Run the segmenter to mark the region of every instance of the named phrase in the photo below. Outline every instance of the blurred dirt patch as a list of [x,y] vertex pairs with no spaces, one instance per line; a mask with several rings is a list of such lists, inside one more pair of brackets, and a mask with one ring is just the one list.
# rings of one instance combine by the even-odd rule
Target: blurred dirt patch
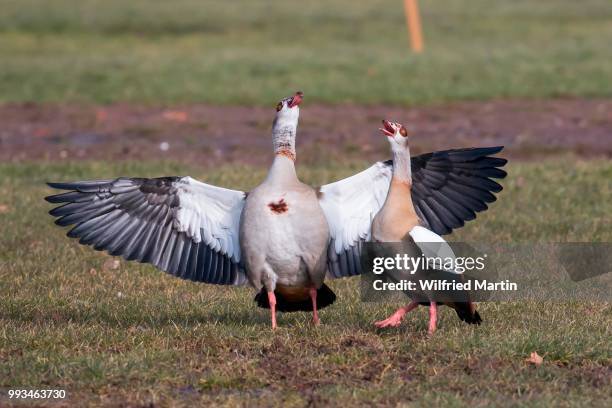
[[[412,132],[412,151],[416,153],[440,149],[501,144],[507,146],[506,155],[527,159],[538,159],[544,156],[571,152],[583,156],[612,156],[612,100],[566,99],[568,100],[467,102],[438,106],[411,108],[342,105],[330,106],[305,104],[302,109],[298,140],[298,160],[309,163],[332,160],[361,158],[374,160],[388,157],[388,146],[377,130],[382,118],[403,122]],[[55,105],[26,103],[0,105],[0,161],[92,159],[113,160],[166,158],[200,164],[214,164],[222,162],[268,163],[270,156],[270,129],[275,109],[200,105],[175,106],[171,108],[122,104],[105,106]]]

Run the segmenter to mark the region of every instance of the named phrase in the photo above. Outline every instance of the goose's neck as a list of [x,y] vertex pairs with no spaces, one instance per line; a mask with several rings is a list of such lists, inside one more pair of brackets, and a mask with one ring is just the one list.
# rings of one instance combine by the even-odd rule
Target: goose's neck
[[403,148],[399,147],[393,149],[393,180],[397,182],[403,183],[409,185],[407,186],[412,186],[411,159],[410,156],[410,152],[408,147]]
[[280,129],[274,128],[273,133],[273,144],[275,156],[271,167],[267,177],[268,181],[276,183],[290,182],[297,181],[297,176],[295,168],[296,151],[295,150],[295,136],[296,128],[284,127]]
[[289,183],[297,181],[297,176],[294,161],[285,155],[280,154],[276,154],[271,167],[268,173],[266,181],[276,184]]
[[296,127],[292,126],[283,126],[279,128],[274,125],[273,132],[273,144],[274,152],[276,156],[283,156],[289,159],[294,162],[296,159],[295,140],[296,136]]

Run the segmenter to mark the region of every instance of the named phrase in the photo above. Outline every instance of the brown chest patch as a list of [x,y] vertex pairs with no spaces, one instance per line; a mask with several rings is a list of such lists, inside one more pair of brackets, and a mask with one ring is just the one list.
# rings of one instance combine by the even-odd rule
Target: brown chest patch
[[288,210],[288,206],[284,199],[280,199],[279,201],[269,203],[268,206],[271,210],[273,212],[277,214],[281,214],[287,212]]

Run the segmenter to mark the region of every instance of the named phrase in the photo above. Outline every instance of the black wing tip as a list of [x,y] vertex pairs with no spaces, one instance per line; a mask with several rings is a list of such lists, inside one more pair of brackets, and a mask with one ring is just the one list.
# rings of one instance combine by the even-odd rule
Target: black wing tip
[[113,179],[106,179],[86,180],[63,182],[45,182],[49,187],[62,190],[76,190],[80,188],[87,187],[91,187],[102,186],[111,183],[120,179],[124,179],[127,177],[120,177]]
[[481,157],[485,157],[494,155],[501,152],[506,146],[500,145],[498,146],[472,147],[469,148],[444,150],[443,152],[456,153],[476,153]]
[[67,185],[73,184],[74,183],[56,182],[46,182],[45,184],[49,187],[56,189],[63,190],[73,190],[70,188],[66,188]]
[[48,211],[48,214],[54,217],[58,217],[59,215],[58,213],[63,206],[66,204],[55,207]]
[[80,186],[82,186],[89,183],[94,184],[92,182],[82,181],[74,181],[72,182],[46,182],[47,186],[48,186],[55,189],[64,190],[75,190]]
[[[488,179],[492,182],[490,183],[494,183],[494,186],[490,186],[492,187],[488,190],[493,194],[497,194],[503,190],[503,186],[495,181],[491,179]],[[507,173],[504,172],[504,175],[501,177],[496,177],[496,179],[502,179],[506,177]]]
[[471,150],[477,152],[482,152],[483,157],[484,156],[490,156],[498,153],[502,151],[505,147],[506,146],[501,145],[497,146],[479,147],[474,147],[467,150]]
[[98,187],[106,185],[118,179],[113,180],[86,180],[82,181],[62,182],[44,182],[48,187],[59,190],[65,190],[65,192],[47,196],[45,199],[47,202],[54,203],[62,203],[67,201],[63,200],[64,195],[73,192],[80,192],[80,189],[90,189],[94,187]]
[[48,196],[44,197],[44,200],[50,203],[55,204],[64,204],[72,202],[72,200],[66,198],[66,194],[67,196],[75,191],[69,191],[62,193]]
[[490,151],[489,155],[494,154],[501,152],[505,147],[504,145],[499,145],[501,146],[496,146],[486,147],[483,149],[489,149]]
[[[415,161],[423,160],[427,161],[433,158],[437,158],[444,157],[448,158],[452,161],[456,160],[470,162],[489,159],[490,160],[495,160],[491,167],[502,167],[507,164],[508,160],[504,158],[493,156],[505,149],[505,146],[501,145],[500,146],[480,147],[459,148],[435,151],[411,157]],[[385,164],[393,164],[392,159],[385,162]]]
[[[506,147],[502,145],[500,146],[495,146],[487,148],[482,149],[489,149],[485,157],[488,157],[495,160],[494,166],[499,173],[492,178],[502,179],[507,176],[507,171],[500,169],[508,163],[508,159],[501,157],[491,157],[491,156],[500,152]],[[503,189],[500,184],[498,192]]]

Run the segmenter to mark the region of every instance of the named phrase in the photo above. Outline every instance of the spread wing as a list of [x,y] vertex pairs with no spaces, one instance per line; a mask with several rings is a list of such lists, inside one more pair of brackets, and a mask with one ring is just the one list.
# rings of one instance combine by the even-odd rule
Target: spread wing
[[361,273],[360,259],[361,249],[361,243],[370,239],[371,224],[374,217],[383,205],[388,192],[392,173],[392,164],[388,162],[378,162],[369,168],[357,174],[337,182],[325,185],[320,188],[320,203],[329,225],[331,240],[328,249],[328,273],[333,277],[353,276]]
[[505,178],[507,174],[501,167],[508,163],[506,159],[490,156],[501,151],[503,146],[496,147],[457,149],[428,153],[411,158],[413,183],[412,192],[412,197],[416,212],[425,227],[440,235],[450,234],[453,229],[461,227],[468,221],[476,218],[476,213],[489,209],[487,204],[496,201],[495,193],[502,191],[502,186],[493,180]]
[[[507,173],[500,168],[508,162],[504,159],[490,156],[501,151],[503,147],[457,149],[434,152],[412,157],[411,162],[413,184],[411,193],[414,206],[422,225],[439,235],[447,234],[464,225],[466,221],[476,218],[476,213],[488,209],[487,203],[495,202],[496,198],[494,194],[502,190],[502,186],[493,180],[504,178]],[[360,258],[361,243],[370,239],[371,221],[384,203],[389,187],[392,171],[392,161],[377,163],[368,169],[351,177],[320,187],[321,195],[320,202],[330,227],[331,241],[328,251],[328,268],[330,277],[343,277],[361,274]]]
[[81,244],[90,245],[97,250],[106,250],[112,255],[119,255],[127,259],[151,264],[164,271],[181,278],[214,284],[237,285],[246,282],[246,276],[240,265],[239,222],[244,203],[245,193],[202,183],[189,177],[165,177],[161,178],[120,178],[113,180],[99,180],[64,183],[48,183],[50,187],[70,191],[45,198],[50,203],[64,203],[50,211],[51,216],[57,217],[56,224],[62,226],[75,225],[66,235],[78,239]]

